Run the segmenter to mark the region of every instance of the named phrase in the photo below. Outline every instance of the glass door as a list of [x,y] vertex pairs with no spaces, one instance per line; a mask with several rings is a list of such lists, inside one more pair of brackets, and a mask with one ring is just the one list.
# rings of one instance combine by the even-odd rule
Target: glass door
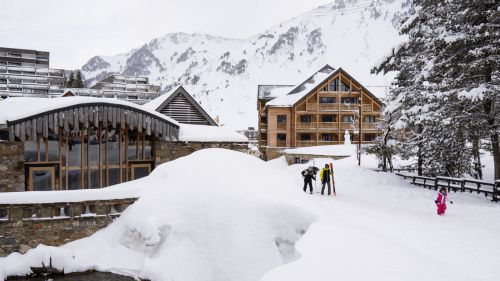
[[145,164],[132,164],[130,165],[131,169],[131,180],[135,180],[149,175],[151,172],[151,164],[149,163]]
[[29,167],[29,191],[48,191],[55,190],[55,177],[56,167]]

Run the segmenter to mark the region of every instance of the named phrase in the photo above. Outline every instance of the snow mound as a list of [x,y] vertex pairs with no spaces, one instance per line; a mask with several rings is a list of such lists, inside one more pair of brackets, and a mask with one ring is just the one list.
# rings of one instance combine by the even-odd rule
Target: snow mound
[[209,126],[204,125],[180,124],[179,139],[181,141],[188,141],[211,142],[248,142],[248,138],[241,134],[227,127]]
[[298,259],[300,255],[293,246],[305,233],[317,217],[297,206],[304,196],[300,189],[292,189],[294,182],[282,169],[275,168],[256,158],[242,153],[220,149],[206,149],[164,164],[155,169],[149,177],[142,179],[140,183],[145,190],[144,195],[108,227],[87,238],[81,239],[57,248],[42,245],[24,255],[14,254],[6,258],[0,258],[0,275],[25,275],[31,272],[30,267],[42,267],[42,262],[67,273],[95,269],[101,271],[108,271],[151,280],[258,280],[267,272],[281,265]]

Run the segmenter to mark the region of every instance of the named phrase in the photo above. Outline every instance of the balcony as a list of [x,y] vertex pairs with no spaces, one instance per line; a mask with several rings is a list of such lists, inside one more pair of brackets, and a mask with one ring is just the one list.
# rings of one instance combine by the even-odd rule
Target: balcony
[[338,144],[338,141],[318,141],[318,145],[320,146],[329,145],[334,145]]
[[261,140],[260,142],[260,146],[267,146],[267,140]]
[[357,104],[351,104],[347,105],[345,104],[341,104],[341,111],[359,111],[359,105]]
[[375,130],[376,128],[376,124],[374,123],[362,123],[362,129],[365,130]]
[[277,129],[280,130],[286,130],[286,123],[277,123]]
[[261,123],[260,129],[261,133],[266,133],[267,131],[267,124],[263,124]]
[[297,125],[297,129],[300,130],[316,130],[317,123],[315,122],[298,122]]
[[311,140],[309,141],[297,141],[296,143],[297,147],[305,147],[316,146],[316,141]]
[[352,122],[342,122],[344,123],[340,123],[340,129],[343,130],[357,130],[357,124],[355,124]]
[[339,123],[337,122],[319,122],[319,130],[338,130],[339,128]]
[[286,141],[277,141],[277,147],[286,147]]
[[335,103],[328,104],[322,103],[320,103],[319,106],[319,110],[322,111],[339,111],[339,104]]
[[372,111],[372,105],[370,104],[362,104],[362,111],[364,112],[368,111]]

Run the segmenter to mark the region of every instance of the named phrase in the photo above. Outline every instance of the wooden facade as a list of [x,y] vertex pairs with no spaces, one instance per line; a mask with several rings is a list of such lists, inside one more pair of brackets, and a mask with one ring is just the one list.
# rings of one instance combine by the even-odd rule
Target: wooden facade
[[[274,103],[268,104],[274,97],[268,97],[260,92],[257,104],[259,120],[259,147],[263,153],[267,147],[284,147],[291,148],[326,145],[343,144],[345,131],[349,132],[352,138],[351,143],[358,143],[360,139],[358,134],[359,118],[361,118],[361,143],[366,144],[372,143],[375,137],[381,133],[376,129],[375,124],[378,120],[383,106],[382,102],[342,69],[334,71],[332,67],[331,74],[323,81],[319,81],[316,86],[307,93],[293,105],[278,105]],[[287,86],[291,93],[305,83],[312,83],[307,81],[297,87]],[[265,85],[268,89],[272,90],[272,86]],[[315,81],[311,76],[310,80]]]

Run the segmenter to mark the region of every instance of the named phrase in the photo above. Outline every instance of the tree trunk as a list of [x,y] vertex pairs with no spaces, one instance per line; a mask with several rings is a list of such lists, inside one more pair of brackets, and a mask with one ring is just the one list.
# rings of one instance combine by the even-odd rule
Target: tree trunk
[[[422,168],[423,164],[422,153],[422,144],[420,140],[418,144],[418,148],[417,159],[418,159],[417,166],[418,176],[422,176]],[[421,134],[422,132],[422,127],[420,124],[418,127],[418,133]]]

